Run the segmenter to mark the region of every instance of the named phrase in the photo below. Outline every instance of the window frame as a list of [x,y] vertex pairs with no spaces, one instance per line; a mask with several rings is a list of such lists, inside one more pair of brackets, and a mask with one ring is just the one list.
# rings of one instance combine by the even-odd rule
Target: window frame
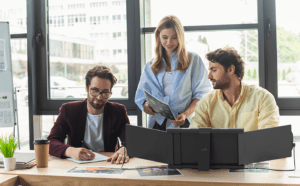
[[[49,39],[49,29],[48,4],[48,0],[43,0],[39,2],[34,3],[29,0],[29,4],[33,3],[35,7],[39,6],[40,10],[35,9],[34,11],[42,17],[36,21],[39,24],[31,25],[31,29],[35,30],[35,34],[29,36],[33,41],[39,31],[42,33],[41,41],[39,43],[33,42],[33,48],[35,48],[35,60],[41,62],[36,64],[34,71],[35,75],[37,79],[33,84],[36,97],[37,103],[32,106],[34,107],[33,111],[35,115],[58,115],[60,106],[65,103],[83,99],[63,100],[65,99],[55,100],[50,99],[50,87],[49,83],[50,75],[50,66]],[[127,39],[128,54],[131,53],[131,55],[128,55],[128,98],[111,98],[110,101],[119,103],[125,105],[127,109],[128,115],[137,115],[137,107],[134,102],[135,91],[136,87],[136,80],[135,59],[137,59],[133,57],[133,48],[132,48],[134,40],[134,36],[132,31],[135,27],[133,24],[136,22],[128,22],[127,27]],[[129,13],[134,11],[129,10],[133,1],[127,1],[126,10]],[[131,16],[127,16],[128,18]]]
[[[27,0],[27,23],[28,67],[29,109],[30,126],[30,148],[33,149],[32,143],[33,139],[33,115],[57,115],[62,104],[76,100],[48,100],[50,87],[47,82],[49,82],[49,33],[48,0],[34,1],[36,0]],[[276,28],[276,19],[275,0],[263,1],[265,0],[257,0],[257,18],[258,22],[253,24],[208,25],[184,26],[185,32],[209,30],[211,31],[245,29],[257,29],[258,33],[259,61],[259,85],[268,90],[274,95],[280,110],[280,115],[300,115],[300,98],[278,98],[277,61]],[[129,115],[137,115],[138,119],[138,125],[142,127],[142,112],[134,103],[135,91],[138,85],[142,70],[142,64],[146,64],[145,45],[145,35],[154,31],[156,27],[145,27],[145,0],[126,0],[127,42],[128,74],[128,81],[129,99],[110,99],[110,101],[119,103],[125,105]],[[271,32],[268,28],[270,22]]]

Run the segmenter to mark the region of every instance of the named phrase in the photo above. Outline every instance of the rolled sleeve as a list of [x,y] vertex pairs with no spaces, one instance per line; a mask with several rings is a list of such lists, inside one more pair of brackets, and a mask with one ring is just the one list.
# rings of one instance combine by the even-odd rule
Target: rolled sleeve
[[258,119],[258,129],[262,129],[266,128],[277,127],[279,124],[280,120],[279,109],[273,96],[271,93],[267,92],[262,98],[261,102],[260,100],[260,105]]
[[195,113],[194,117],[192,118],[191,123],[189,128],[196,128],[207,127],[211,127],[209,114],[208,113],[208,108],[207,103],[205,97],[203,97],[197,104],[196,106]]

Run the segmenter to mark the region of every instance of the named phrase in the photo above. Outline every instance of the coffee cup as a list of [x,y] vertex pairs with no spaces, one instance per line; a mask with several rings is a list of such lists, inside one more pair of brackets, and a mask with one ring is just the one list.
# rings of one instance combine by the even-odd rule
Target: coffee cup
[[48,167],[49,149],[49,141],[45,139],[34,140],[34,147],[36,160],[36,164],[37,168],[44,168]]

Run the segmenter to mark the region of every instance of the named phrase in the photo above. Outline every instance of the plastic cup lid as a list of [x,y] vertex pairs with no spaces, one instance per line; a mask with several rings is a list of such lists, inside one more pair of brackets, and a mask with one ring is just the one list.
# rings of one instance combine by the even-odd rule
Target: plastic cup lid
[[51,142],[49,140],[45,139],[38,139],[40,140],[36,140],[35,139],[34,144],[48,144]]

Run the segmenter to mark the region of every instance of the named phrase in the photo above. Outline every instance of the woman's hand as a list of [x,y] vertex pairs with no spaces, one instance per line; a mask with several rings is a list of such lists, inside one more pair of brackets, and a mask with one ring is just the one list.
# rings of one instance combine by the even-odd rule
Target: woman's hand
[[155,113],[149,106],[147,102],[147,100],[143,105],[144,112],[150,115],[155,115]]
[[182,126],[184,124],[187,117],[188,116],[184,113],[183,113],[179,115],[178,116],[176,119],[177,120],[171,120],[172,123],[176,126]]

